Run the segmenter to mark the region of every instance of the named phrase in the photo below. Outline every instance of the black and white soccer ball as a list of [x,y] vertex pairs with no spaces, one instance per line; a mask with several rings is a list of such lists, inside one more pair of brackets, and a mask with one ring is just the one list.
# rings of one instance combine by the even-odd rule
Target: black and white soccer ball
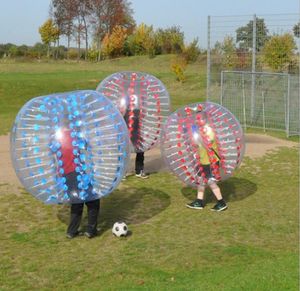
[[118,237],[122,237],[127,235],[128,231],[128,227],[125,222],[117,222],[115,223],[114,224],[112,230],[113,235],[117,236]]

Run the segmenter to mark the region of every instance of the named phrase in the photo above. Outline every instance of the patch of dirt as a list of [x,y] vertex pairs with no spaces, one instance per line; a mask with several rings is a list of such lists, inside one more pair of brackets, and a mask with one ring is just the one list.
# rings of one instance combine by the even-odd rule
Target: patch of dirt
[[[10,150],[9,135],[4,136],[0,136],[0,159],[1,163],[0,174],[0,184],[3,187],[0,187],[0,194],[4,189],[7,190],[12,191],[12,193],[18,193],[22,190],[22,186],[17,177],[13,168],[12,163],[10,156]],[[262,157],[264,155],[269,151],[273,150],[279,147],[293,147],[298,145],[298,143],[290,141],[280,139],[266,135],[256,134],[246,134],[246,147],[245,156],[249,157],[253,159]],[[159,147],[156,147],[145,153],[145,168],[146,172],[152,173],[161,171],[167,169],[161,156],[160,149]],[[132,154],[129,169],[129,173],[133,173],[134,171],[135,154]]]

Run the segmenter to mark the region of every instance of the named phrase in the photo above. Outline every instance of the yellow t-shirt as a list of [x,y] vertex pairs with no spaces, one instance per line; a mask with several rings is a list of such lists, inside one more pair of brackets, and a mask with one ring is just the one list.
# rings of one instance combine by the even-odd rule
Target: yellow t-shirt
[[[206,129],[206,134],[210,142],[212,142],[212,148],[214,152],[214,154],[212,157],[219,161],[219,156],[218,158],[217,151],[218,149],[217,144],[215,140],[215,135],[213,131],[209,126],[205,125]],[[205,147],[201,142],[199,145],[199,151],[200,163],[203,165],[209,165],[210,163],[210,161],[207,149]]]

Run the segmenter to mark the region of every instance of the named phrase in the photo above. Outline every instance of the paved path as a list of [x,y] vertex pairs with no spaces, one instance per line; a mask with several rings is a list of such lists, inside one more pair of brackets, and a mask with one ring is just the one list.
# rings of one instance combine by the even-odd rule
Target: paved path
[[[245,156],[252,158],[258,158],[263,156],[267,152],[271,150],[275,149],[279,147],[288,147],[297,146],[297,143],[280,139],[265,135],[255,134],[246,134],[246,149]],[[15,174],[10,157],[9,148],[9,135],[4,136],[0,136],[0,159],[1,163],[0,170],[0,185],[8,184],[15,189],[21,186],[21,185]],[[145,153],[145,168],[146,172],[152,173],[161,171],[166,170],[166,167],[160,153],[160,148],[156,147]],[[134,164],[135,156],[136,155],[132,154],[128,173],[132,173],[134,170]]]

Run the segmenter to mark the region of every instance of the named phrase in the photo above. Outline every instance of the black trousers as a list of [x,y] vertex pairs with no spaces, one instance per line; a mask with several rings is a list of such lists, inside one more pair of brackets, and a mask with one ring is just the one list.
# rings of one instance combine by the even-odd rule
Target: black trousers
[[[77,192],[79,191],[78,187],[77,174],[75,171],[65,175],[66,180],[66,184],[68,187],[68,192],[70,199],[71,203],[71,209],[69,227],[68,225],[67,233],[72,234],[76,234],[79,228],[82,216],[84,204],[86,204],[88,211],[88,219],[87,232],[88,232],[94,235],[97,231],[97,221],[99,213],[100,207],[100,199],[92,200],[88,202],[82,203],[78,198],[74,197],[73,192]],[[88,190],[88,192],[92,191],[91,185]]]
[[100,198],[95,200],[83,203],[72,204],[71,206],[71,210],[70,221],[67,231],[67,233],[72,234],[76,234],[79,228],[82,216],[84,205],[85,204],[86,204],[88,211],[88,219],[87,232],[94,235],[97,233],[97,221],[99,213],[100,207]]
[[138,174],[142,171],[144,170],[144,152],[141,152],[136,154],[135,166],[135,170],[136,174]]

